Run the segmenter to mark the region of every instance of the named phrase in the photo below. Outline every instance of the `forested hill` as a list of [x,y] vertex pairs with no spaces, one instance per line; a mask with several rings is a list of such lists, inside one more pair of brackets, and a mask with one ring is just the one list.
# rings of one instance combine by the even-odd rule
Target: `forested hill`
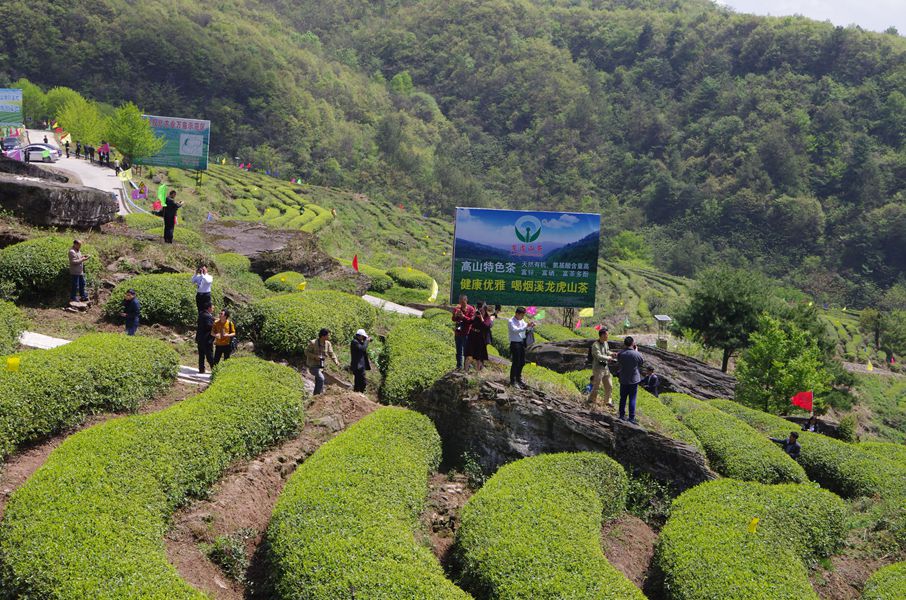
[[764,18],[734,14],[702,0],[383,0],[297,0],[143,1],[12,0],[0,4],[0,76],[25,76],[44,85],[67,85],[111,103],[130,98],[151,112],[207,117],[214,121],[214,149],[286,172],[290,168],[317,183],[344,186],[422,206],[426,212],[448,213],[454,205],[566,208],[603,211],[608,232],[637,231],[643,238],[627,238],[663,268],[686,276],[716,259],[761,267],[823,297],[853,304],[871,303],[906,270],[906,40],[895,33],[878,34],[797,18]]

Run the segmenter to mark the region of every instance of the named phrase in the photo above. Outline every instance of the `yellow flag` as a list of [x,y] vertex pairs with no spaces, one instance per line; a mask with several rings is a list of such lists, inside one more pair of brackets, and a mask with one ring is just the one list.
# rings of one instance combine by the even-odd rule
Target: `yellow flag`
[[594,309],[595,308],[591,307],[589,308],[585,308],[580,310],[579,313],[579,317],[584,317],[589,318],[594,316]]
[[751,535],[752,534],[756,533],[757,527],[758,524],[760,520],[758,517],[753,517],[748,526],[748,531]]
[[222,158],[221,163],[222,165],[226,165],[226,158]]
[[808,304],[809,307],[812,307],[813,306],[813,302],[811,300]]
[[16,372],[19,370],[20,362],[20,357],[16,356],[7,357],[6,366],[7,371],[12,372]]
[[306,287],[306,282],[303,281],[297,285],[297,289],[300,291],[304,291]]
[[869,360],[866,365],[866,370],[870,372],[871,372],[875,369],[874,368],[870,360]]
[[286,282],[286,277],[281,277],[280,280],[280,282]]
[[429,298],[429,302],[433,302],[436,301],[438,295],[439,289],[438,285],[436,281],[432,279],[431,295]]

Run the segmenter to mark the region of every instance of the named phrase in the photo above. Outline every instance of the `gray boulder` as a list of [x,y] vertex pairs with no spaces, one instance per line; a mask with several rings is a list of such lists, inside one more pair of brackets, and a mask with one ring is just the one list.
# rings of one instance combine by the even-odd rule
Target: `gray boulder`
[[109,193],[94,189],[31,176],[8,174],[0,172],[0,208],[8,211],[34,225],[86,229],[98,227],[113,220],[117,215],[118,203]]

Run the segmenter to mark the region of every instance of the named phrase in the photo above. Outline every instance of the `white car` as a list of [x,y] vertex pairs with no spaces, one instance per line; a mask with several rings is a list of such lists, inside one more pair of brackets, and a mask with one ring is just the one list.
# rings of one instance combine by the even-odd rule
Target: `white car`
[[[51,145],[39,144],[30,144],[21,150],[26,153],[27,153],[29,162],[56,162],[62,153],[59,149]],[[45,152],[49,153],[47,157],[43,156]]]

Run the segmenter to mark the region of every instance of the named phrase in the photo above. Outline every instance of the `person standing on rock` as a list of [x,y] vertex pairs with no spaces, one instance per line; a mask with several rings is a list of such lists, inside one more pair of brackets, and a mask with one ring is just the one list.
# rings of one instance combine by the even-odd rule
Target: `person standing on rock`
[[71,289],[70,300],[74,302],[80,300],[87,303],[88,299],[85,290],[84,263],[91,258],[89,255],[82,255],[80,250],[81,246],[81,240],[75,239],[68,253],[69,265],[71,280]]
[[456,347],[456,369],[463,369],[467,353],[469,335],[475,315],[475,309],[468,304],[468,299],[465,294],[461,294],[459,298],[459,303],[454,309],[452,320],[454,323],[454,336]]
[[326,361],[328,357],[339,367],[339,362],[332,348],[332,344],[329,340],[330,336],[330,331],[326,328],[322,328],[319,333],[318,338],[312,339],[305,351],[306,363],[311,373],[315,378],[315,385],[313,395],[323,394],[325,379],[323,371],[326,365]]
[[366,391],[367,380],[366,379],[366,371],[371,369],[370,362],[367,351],[370,339],[364,329],[358,329],[350,345],[350,352],[351,356],[350,367],[354,377],[354,384],[353,391],[363,393]]
[[485,302],[479,302],[477,308],[476,313],[473,319],[468,339],[467,355],[465,369],[469,369],[470,364],[475,363],[478,372],[482,370],[484,362],[488,360],[488,355],[487,346],[489,342],[490,333],[493,323],[493,318]]
[[164,239],[165,243],[172,243],[176,222],[177,210],[183,206],[175,200],[176,194],[174,189],[167,197],[167,202],[162,210],[162,214],[164,221]]
[[126,293],[123,302],[123,310],[120,315],[125,319],[125,327],[126,335],[130,336],[134,336],[139,325],[140,317],[140,304],[138,300],[134,289],[129,289]]
[[628,421],[636,425],[635,414],[638,386],[642,379],[640,369],[644,362],[642,355],[638,351],[632,336],[627,336],[624,341],[625,349],[618,354],[617,359],[620,370],[620,389],[619,420],[626,420],[626,409],[628,400]]
[[508,320],[508,332],[510,344],[511,363],[510,376],[510,385],[521,387],[526,387],[522,380],[522,371],[525,365],[526,345],[526,340],[528,333],[534,330],[534,322],[526,322],[524,318],[527,310],[523,307],[517,307],[514,316]]
[[609,365],[614,359],[614,355],[609,349],[608,341],[609,333],[607,328],[602,326],[599,332],[598,340],[593,343],[590,350],[592,361],[592,380],[590,393],[587,400],[588,404],[594,405],[597,400],[599,388],[603,386],[604,400],[608,408],[613,408],[612,396],[613,384]]
[[214,340],[212,332],[214,323],[213,310],[213,304],[208,304],[199,312],[195,339],[197,344],[199,365],[198,371],[201,375],[205,373],[205,360],[213,368],[214,364],[214,360],[212,348],[212,344]]
[[235,324],[230,319],[230,312],[225,309],[220,311],[219,318],[214,322],[212,330],[214,338],[214,357],[213,364],[218,364],[221,359],[226,360],[230,358],[235,340],[236,332]]
[[213,280],[213,276],[209,274],[205,265],[201,265],[196,271],[195,275],[191,279],[192,283],[196,285],[197,290],[195,299],[197,308],[199,312],[207,305],[212,303],[211,291]]

